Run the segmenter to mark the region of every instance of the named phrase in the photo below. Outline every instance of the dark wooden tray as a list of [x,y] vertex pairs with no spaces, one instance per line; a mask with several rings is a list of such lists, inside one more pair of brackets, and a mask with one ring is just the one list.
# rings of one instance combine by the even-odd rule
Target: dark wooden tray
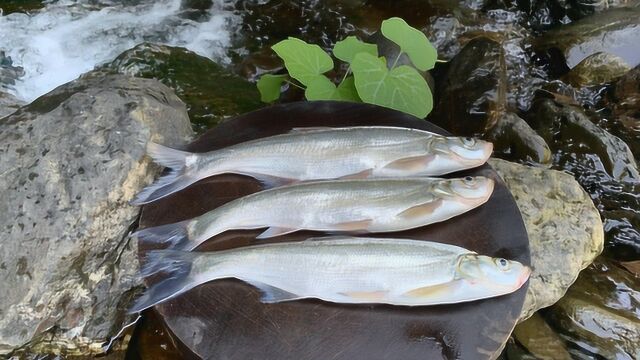
[[[236,280],[222,280],[203,285],[154,308],[167,327],[184,346],[200,357],[208,359],[368,359],[481,359],[495,357],[512,330],[519,316],[528,284],[513,294],[469,303],[426,307],[397,307],[385,305],[342,305],[313,300],[306,300],[267,305],[259,302],[259,292],[252,287]],[[422,129],[445,134],[443,130],[428,122],[396,111],[371,105],[336,102],[303,102],[277,105],[230,119],[206,133],[185,148],[191,152],[204,152],[257,138],[283,133],[294,127],[328,126],[387,125]],[[530,264],[528,237],[519,211],[514,200],[502,181],[490,166],[485,166],[453,176],[482,175],[496,179],[494,194],[485,205],[446,222],[407,231],[376,236],[431,240],[461,246],[485,255],[498,256]],[[229,201],[261,190],[260,184],[253,179],[234,175],[220,175],[203,180],[179,193],[143,207],[140,227],[154,226],[184,220],[204,213]],[[213,238],[200,247],[198,251],[218,250],[267,242],[254,240],[262,230],[250,231],[229,231]],[[297,241],[323,233],[305,231],[272,239],[268,242]],[[141,257],[149,249],[140,248]]]

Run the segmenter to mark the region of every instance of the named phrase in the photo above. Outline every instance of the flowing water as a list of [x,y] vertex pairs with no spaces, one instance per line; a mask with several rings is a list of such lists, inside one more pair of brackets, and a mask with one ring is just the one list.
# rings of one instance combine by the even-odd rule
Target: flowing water
[[0,48],[11,58],[13,65],[24,68],[24,75],[8,86],[8,90],[22,100],[30,101],[60,85],[72,80],[102,63],[113,60],[118,54],[142,42],[148,41],[183,47],[222,63],[229,62],[226,51],[230,44],[230,35],[238,24],[238,18],[225,9],[227,5],[224,0],[217,0],[202,15],[192,19],[193,12],[183,7],[181,0],[100,1],[82,0],[63,0],[49,3],[42,9],[31,14],[15,13],[0,17]]

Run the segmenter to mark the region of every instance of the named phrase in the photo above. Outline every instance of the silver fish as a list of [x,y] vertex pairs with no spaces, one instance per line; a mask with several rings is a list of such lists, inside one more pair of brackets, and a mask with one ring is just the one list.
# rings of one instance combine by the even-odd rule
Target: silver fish
[[303,183],[261,191],[232,201],[193,219],[171,224],[143,229],[132,235],[144,242],[168,243],[172,249],[191,250],[208,239],[227,230],[268,228],[257,239],[273,237],[297,231],[302,229],[332,232],[390,232],[406,230],[446,220],[466,212],[486,202],[492,194],[495,181],[484,177],[468,177],[461,179],[410,178],[400,179],[369,179],[324,181]]
[[176,150],[153,143],[148,144],[147,151],[154,161],[172,169],[170,173],[141,191],[131,203],[137,205],[152,202],[185,188],[201,179],[218,174],[232,173],[250,176],[262,181],[268,188],[300,181],[346,178],[372,178],[426,176],[435,176],[479,166],[486,162],[492,151],[492,144],[471,138],[447,137],[421,130],[395,127],[348,127],[344,128],[307,128],[295,129],[289,133],[250,141],[207,153],[192,153]]
[[153,285],[136,302],[130,312],[138,312],[179,295],[199,285],[216,279],[235,278],[249,283],[262,291],[265,304],[308,298],[314,298],[337,303],[382,303],[395,305],[416,306],[463,302],[498,296],[517,291],[527,280],[532,270],[518,262],[485,256],[457,246],[427,241],[346,237],[325,237],[299,242],[269,244],[208,253],[161,250],[149,252],[142,276],[148,276],[163,272],[169,276]]

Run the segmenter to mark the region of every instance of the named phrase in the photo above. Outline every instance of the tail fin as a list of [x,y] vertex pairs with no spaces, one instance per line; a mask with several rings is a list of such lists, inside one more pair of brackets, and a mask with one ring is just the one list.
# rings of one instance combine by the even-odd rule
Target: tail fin
[[140,205],[152,202],[183,189],[199,180],[195,175],[187,173],[187,159],[195,154],[178,150],[167,147],[151,142],[147,143],[147,154],[157,163],[171,169],[169,173],[161,177],[157,181],[143,189],[131,202],[132,205]]
[[169,244],[168,248],[178,250],[192,250],[196,245],[189,236],[188,225],[193,220],[185,220],[180,222],[147,228],[134,232],[131,236],[139,239],[140,241],[148,243],[165,244]]
[[200,284],[191,273],[192,266],[194,259],[203,254],[169,250],[154,250],[147,252],[145,265],[141,268],[141,276],[146,277],[162,273],[166,273],[166,277],[150,286],[144,294],[138,298],[130,309],[128,313],[136,313],[177,296],[187,291]]

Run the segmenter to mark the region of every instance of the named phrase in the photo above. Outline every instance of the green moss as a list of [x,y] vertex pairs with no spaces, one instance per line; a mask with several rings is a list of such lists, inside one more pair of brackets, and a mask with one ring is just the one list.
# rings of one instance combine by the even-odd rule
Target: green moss
[[120,73],[140,77],[157,79],[173,89],[180,98],[186,103],[191,121],[196,131],[202,131],[219,123],[222,119],[254,110],[261,107],[260,97],[255,85],[245,79],[231,73],[226,69],[207,58],[198,55],[186,49],[145,43],[127,51],[118,56],[112,63],[105,65],[104,70],[115,73]]
[[0,0],[0,9],[2,9],[3,16],[15,12],[27,12],[39,9],[44,6],[43,1],[27,0]]

